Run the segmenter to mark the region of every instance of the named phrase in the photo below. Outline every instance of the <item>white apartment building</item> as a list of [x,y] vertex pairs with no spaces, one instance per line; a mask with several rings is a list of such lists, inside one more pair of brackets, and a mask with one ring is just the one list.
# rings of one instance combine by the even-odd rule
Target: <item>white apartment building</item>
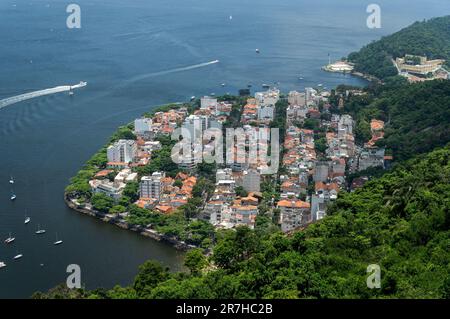
[[137,151],[137,143],[133,140],[123,140],[123,139],[116,142],[112,145],[107,148],[107,156],[108,162],[115,162],[128,163],[133,161],[136,155]]
[[216,111],[217,111],[217,106],[218,102],[217,99],[209,96],[205,96],[200,99],[200,108],[203,109],[212,109]]
[[221,130],[222,129],[222,125],[214,119],[210,118],[209,116],[201,115],[191,115],[187,117],[183,123],[182,128],[186,129],[189,132],[191,141],[202,141],[203,132],[208,129],[213,128],[217,128]]
[[111,182],[108,180],[91,180],[90,179],[89,184],[93,193],[101,193],[112,198],[117,201],[121,198],[122,194],[123,191],[126,185],[125,183],[115,183]]
[[144,176],[141,178],[140,187],[140,198],[150,199],[148,198],[150,198],[159,200],[161,195],[162,189],[162,180],[165,176],[165,172],[155,172],[150,176]]
[[280,91],[277,89],[271,89],[265,92],[259,92],[255,93],[255,98],[257,101],[259,106],[263,107],[266,106],[273,106],[279,101],[280,97]]
[[138,118],[140,119],[135,119],[134,124],[134,130],[135,134],[140,136],[143,135],[149,134],[152,130],[152,123],[153,123],[151,118]]

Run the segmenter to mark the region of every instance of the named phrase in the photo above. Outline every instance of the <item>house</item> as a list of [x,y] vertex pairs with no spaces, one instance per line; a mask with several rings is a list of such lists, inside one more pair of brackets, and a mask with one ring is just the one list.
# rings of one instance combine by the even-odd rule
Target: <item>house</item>
[[294,230],[298,228],[306,225],[312,221],[311,214],[311,206],[309,203],[296,199],[294,200],[282,200],[278,202],[277,207],[280,211],[280,220],[281,228],[283,232],[288,232]]
[[88,181],[91,188],[93,194],[100,193],[104,194],[109,197],[113,198],[115,201],[119,200],[122,196],[123,191],[126,185],[125,183],[117,183],[111,182],[108,180],[99,180],[96,179]]

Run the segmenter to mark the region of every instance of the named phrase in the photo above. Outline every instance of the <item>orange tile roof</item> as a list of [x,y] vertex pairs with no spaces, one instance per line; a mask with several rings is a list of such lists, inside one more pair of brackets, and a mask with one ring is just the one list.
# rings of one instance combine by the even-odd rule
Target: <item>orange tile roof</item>
[[384,127],[384,121],[373,119],[372,118],[370,125],[372,130],[382,130]]
[[310,208],[310,204],[306,202],[299,200],[282,200],[278,202],[277,207],[281,207],[296,208]]
[[102,170],[97,173],[96,173],[94,177],[105,177],[111,173],[115,171],[111,170],[105,169],[107,170]]
[[171,212],[173,211],[173,207],[164,205],[159,205],[154,208],[161,212],[166,214]]

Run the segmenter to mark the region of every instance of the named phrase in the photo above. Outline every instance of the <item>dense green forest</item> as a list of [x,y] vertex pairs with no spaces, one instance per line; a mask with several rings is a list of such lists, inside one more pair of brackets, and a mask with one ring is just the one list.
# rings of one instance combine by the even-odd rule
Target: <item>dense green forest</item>
[[429,152],[435,148],[444,146],[450,142],[450,81],[440,80],[435,80],[417,84],[383,85],[373,87],[364,95],[347,97],[343,113],[349,113],[355,118],[357,125],[356,129],[357,139],[361,141],[366,141],[370,139],[370,120],[374,118],[385,121],[385,138],[379,141],[378,145],[384,145],[393,154],[395,161],[403,161],[421,153]]
[[356,64],[355,71],[372,75],[380,79],[385,79],[398,73],[391,61],[392,58],[402,57],[406,54],[420,55],[425,56],[431,59],[438,58],[442,58],[447,60],[447,67],[450,63],[450,16],[446,16],[415,23],[408,27],[394,34],[384,37],[380,40],[367,45],[357,52],[352,53],[348,56],[348,60]]
[[[191,270],[187,273],[170,273],[168,269],[153,261],[149,261],[142,265],[132,285],[128,287],[116,287],[110,290],[98,289],[94,291],[78,290],[70,291],[60,285],[47,293],[36,293],[33,298],[361,298],[450,298],[450,146],[406,162],[381,178],[371,181],[363,188],[353,193],[343,193],[329,212],[328,217],[302,231],[286,236],[262,223],[258,223],[255,232],[242,226],[235,231],[226,231],[218,234],[218,242],[211,257],[205,257],[200,250],[189,251],[184,264]],[[368,289],[366,283],[368,264],[378,264],[381,268],[381,289]]]

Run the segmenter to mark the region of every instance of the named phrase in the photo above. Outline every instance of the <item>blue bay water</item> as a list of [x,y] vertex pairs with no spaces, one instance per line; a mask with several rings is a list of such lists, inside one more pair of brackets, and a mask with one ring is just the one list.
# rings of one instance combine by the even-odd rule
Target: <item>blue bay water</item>
[[[111,287],[115,284],[130,284],[137,271],[138,265],[149,259],[156,259],[175,270],[182,268],[182,254],[167,246],[78,214],[66,208],[63,199],[63,191],[69,180],[92,154],[103,145],[118,126],[132,120],[155,105],[176,101],[184,101],[195,95],[233,93],[251,83],[258,90],[263,83],[277,83],[284,92],[321,83],[329,88],[341,84],[364,85],[364,81],[354,77],[322,72],[319,68],[328,62],[328,52],[333,59],[338,59],[370,42],[400,29],[415,21],[450,13],[450,3],[446,0],[378,0],[382,10],[382,28],[375,30],[366,28],[366,6],[373,1],[357,0],[290,0],[284,1],[258,0],[121,0],[76,0],[81,8],[81,29],[67,29],[66,24],[68,1],[4,0],[0,3],[0,99],[36,90],[88,81],[88,86],[75,92],[72,98],[63,93],[38,98],[11,105],[0,111],[0,240],[6,238],[11,231],[17,240],[10,247],[0,243],[0,261],[5,261],[9,267],[0,270],[0,298],[29,297],[35,290],[45,290],[65,280],[67,264],[80,264],[82,271],[82,280],[87,288]],[[11,174],[17,179],[12,188],[19,198],[10,203],[11,185],[7,184]],[[37,237],[34,233],[38,223],[48,231],[45,236]],[[54,248],[55,232],[65,242]],[[11,258],[20,251],[24,256],[22,260],[14,262]],[[28,212],[33,221],[25,227],[23,220]],[[203,66],[198,65],[218,59],[220,63]]]

